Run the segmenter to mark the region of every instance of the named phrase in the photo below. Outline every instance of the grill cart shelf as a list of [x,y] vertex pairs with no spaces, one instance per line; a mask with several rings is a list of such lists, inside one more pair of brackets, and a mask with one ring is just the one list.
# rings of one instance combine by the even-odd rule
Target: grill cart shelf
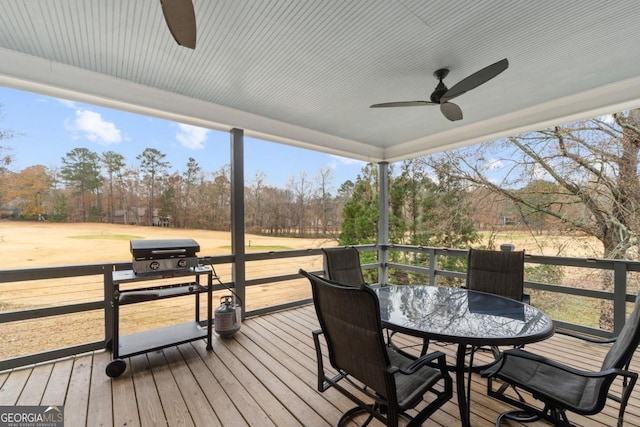
[[[112,272],[112,295],[111,302],[113,309],[113,336],[111,344],[112,360],[106,367],[106,374],[110,377],[119,377],[126,369],[126,363],[122,358],[136,355],[195,340],[207,338],[207,350],[212,350],[212,299],[213,277],[212,270],[199,265],[188,269],[153,273],[137,274],[132,270],[116,271]],[[120,337],[119,328],[119,307],[123,305],[135,304],[169,298],[193,296],[195,300],[195,321],[136,333]],[[163,284],[127,289],[121,289],[122,284],[133,283],[176,278],[176,283],[168,284],[163,280]],[[207,311],[206,326],[202,327],[200,323],[200,297],[201,293],[206,293],[207,301]],[[201,284],[202,275],[206,275],[206,284]],[[181,279],[194,278],[194,281],[177,281]]]

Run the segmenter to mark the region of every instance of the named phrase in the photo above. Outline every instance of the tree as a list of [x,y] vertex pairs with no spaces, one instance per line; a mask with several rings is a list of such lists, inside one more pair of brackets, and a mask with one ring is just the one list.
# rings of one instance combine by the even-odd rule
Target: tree
[[154,194],[157,179],[162,177],[171,163],[164,161],[166,155],[154,148],[147,148],[135,158],[141,162],[140,167],[147,180],[149,189],[148,218],[148,224],[153,226]]
[[446,247],[447,248],[463,248],[468,247],[472,244],[478,242],[480,238],[473,225],[471,203],[469,193],[461,181],[453,172],[457,165],[448,161],[431,162],[436,176],[437,183],[431,187],[431,192],[422,200],[422,224],[426,226],[422,231],[420,236],[421,240],[417,244]]
[[212,179],[208,181],[203,181],[198,195],[200,198],[199,219],[203,221],[201,227],[209,229],[228,231],[231,229],[230,217],[231,215],[231,194],[230,165],[224,165],[217,171],[211,174]]
[[291,214],[294,212],[294,203],[293,195],[290,190],[278,188],[271,186],[264,186],[261,191],[264,195],[263,202],[263,208],[264,214],[262,217],[263,226],[267,233],[274,235],[289,235],[293,226],[294,221]]
[[[5,129],[0,129],[0,201],[0,208],[5,203],[7,198],[4,190],[8,188],[7,180],[7,176],[9,173],[9,167],[13,159],[9,151],[9,148],[2,142],[11,139],[16,135],[12,131]],[[0,104],[0,114],[2,107]]]
[[194,158],[190,157],[187,163],[187,169],[183,176],[184,191],[183,208],[183,227],[188,228],[190,224],[191,200],[190,199],[191,193],[197,181],[198,176],[201,171],[201,167]]
[[[389,192],[389,243],[452,248],[466,247],[480,239],[473,225],[470,195],[461,183],[450,175],[450,166],[445,162],[433,162],[426,157],[403,161],[400,166],[400,174],[390,179]],[[428,262],[427,256],[422,254],[391,253],[391,261],[396,262],[423,265]],[[458,257],[438,257],[439,268],[454,270],[461,270],[463,266]],[[411,283],[424,280],[412,273],[400,271],[390,271],[394,281],[401,283]]]
[[339,245],[351,245],[372,243],[376,243],[378,234],[378,229],[379,209],[378,204],[379,196],[378,173],[374,165],[368,164],[362,169],[362,174],[357,176],[352,195],[350,200],[346,202],[343,211],[343,222],[339,240]]
[[320,168],[316,177],[317,185],[314,197],[315,203],[315,214],[316,218],[315,222],[316,226],[316,235],[328,236],[329,231],[329,225],[335,222],[333,214],[333,207],[331,194],[333,179],[332,169],[326,168]]
[[[0,146],[0,176],[7,171],[7,169],[13,160],[8,148],[3,142]],[[11,130],[7,129],[0,129],[0,141],[7,141],[12,138],[17,135]],[[0,105],[0,118],[2,118],[2,105]]]
[[312,183],[307,177],[306,172],[302,171],[299,175],[299,179],[291,177],[287,185],[288,188],[294,196],[295,200],[295,220],[298,226],[298,234],[301,238],[305,235],[307,218],[306,211],[308,207],[308,202],[312,193]]
[[[576,123],[559,126],[445,154],[450,158],[455,157],[461,166],[455,171],[459,177],[475,185],[485,187],[511,200],[527,215],[542,214],[549,218],[554,218],[568,230],[597,238],[602,244],[602,256],[606,258],[625,259],[637,256],[640,228],[640,183],[638,174],[640,146],[640,109],[629,111]],[[601,316],[601,327],[606,328],[610,321],[609,305],[604,305]],[[494,179],[496,164],[501,164],[502,179],[497,183]],[[551,184],[543,186],[524,185],[542,178]],[[612,289],[611,277],[604,277],[603,289]],[[502,153],[498,163],[495,153]]]
[[102,184],[103,178],[100,174],[99,157],[96,153],[91,151],[86,148],[76,148],[69,152],[62,159],[63,166],[60,170],[61,177],[67,182],[74,186],[75,190],[74,193],[80,197],[82,221],[86,222],[88,214],[87,201],[87,195],[98,191]]
[[102,154],[101,160],[107,172],[109,188],[108,207],[108,219],[110,223],[113,223],[113,214],[114,208],[113,197],[114,175],[121,176],[122,169],[124,168],[124,156],[113,151],[107,151]]
[[[602,256],[616,259],[627,258],[629,249],[636,247],[640,230],[640,183],[638,175],[640,144],[640,110],[633,110],[608,117],[602,117],[583,122],[556,127],[446,154],[450,158],[455,157],[461,166],[454,171],[460,178],[479,186],[484,186],[510,199],[528,214],[541,213],[558,220],[569,230],[578,231],[599,239],[603,246]],[[490,175],[491,163],[496,164],[496,159],[488,160],[487,153],[496,152],[497,148],[502,149],[504,156],[499,160],[503,165],[504,175],[500,182],[495,182]],[[526,185],[542,178],[550,184],[546,185]]]
[[425,194],[429,193],[433,183],[426,175],[424,164],[414,159],[401,162],[400,173],[397,177],[391,179],[389,187],[390,214],[389,221],[390,225],[389,236],[391,242],[401,244],[406,243],[416,245],[425,244],[418,236],[420,228],[422,200]]
[[170,226],[180,221],[180,211],[178,204],[178,200],[182,199],[180,193],[182,193],[183,181],[182,176],[177,173],[174,173],[170,175],[166,175],[163,184],[163,189],[160,198],[159,220],[157,225],[164,226]]
[[45,199],[48,195],[51,181],[44,166],[40,165],[35,165],[28,167],[17,173],[10,173],[7,177],[8,183],[6,193],[6,199],[20,212],[20,216],[27,219],[44,219],[45,209]]
[[265,182],[266,174],[261,171],[256,171],[255,175],[245,194],[245,213],[248,230],[252,230],[252,232],[261,233],[264,229],[265,223],[264,219],[266,214],[265,209]]
[[546,206],[548,209],[557,202],[557,198],[555,195],[559,193],[558,184],[550,181],[538,179],[526,184],[521,191],[524,199],[528,201],[527,205],[519,206],[520,215],[523,221],[533,233],[541,234],[545,228],[549,226],[552,218],[544,212],[537,209],[532,209],[530,205],[541,206]]
[[116,180],[120,195],[120,201],[123,212],[123,223],[128,224],[132,223],[137,224],[139,219],[137,213],[130,210],[131,207],[139,206],[139,201],[141,192],[140,177],[138,172],[128,168],[126,168],[118,175]]

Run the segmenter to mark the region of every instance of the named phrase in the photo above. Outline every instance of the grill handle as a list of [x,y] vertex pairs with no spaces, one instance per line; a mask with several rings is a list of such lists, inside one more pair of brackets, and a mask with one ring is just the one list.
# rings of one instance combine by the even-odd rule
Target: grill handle
[[158,249],[150,251],[153,254],[179,254],[186,253],[186,249],[168,249],[160,250],[162,249]]

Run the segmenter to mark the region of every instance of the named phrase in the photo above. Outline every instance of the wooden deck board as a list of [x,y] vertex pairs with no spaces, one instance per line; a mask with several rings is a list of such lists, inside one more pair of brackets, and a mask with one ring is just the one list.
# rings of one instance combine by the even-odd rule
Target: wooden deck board
[[105,352],[94,353],[91,375],[91,392],[89,396],[87,416],[87,423],[96,426],[113,426],[113,413],[112,390],[110,378],[105,375],[105,368],[111,359],[109,354]]
[[162,351],[155,351],[147,354],[149,363],[153,374],[153,378],[168,425],[173,426],[193,426],[195,425],[192,419],[188,408],[181,391],[173,376],[169,365]]
[[[128,362],[127,373],[112,382],[118,381],[127,377],[131,376],[133,380],[136,392],[136,401],[140,418],[141,426],[145,427],[160,426],[167,426],[167,420],[164,414],[161,401],[148,362],[146,355],[129,358]],[[67,411],[65,405],[65,423]]]
[[[105,366],[112,359],[109,352],[97,352],[0,373],[0,405],[64,405],[66,426],[216,426],[334,426],[341,414],[354,405],[334,389],[320,394],[316,389],[316,363],[311,330],[319,328],[312,305],[300,308],[248,319],[235,337],[223,339],[214,336],[213,351],[207,351],[205,341],[201,340],[127,358],[127,370],[120,378],[110,379],[104,374]],[[586,370],[597,370],[608,348],[557,334],[550,339],[539,343],[527,345],[527,349]],[[499,413],[511,408],[486,396],[486,380],[475,374],[472,378],[472,409],[471,420],[473,426],[492,426]],[[571,416],[572,421],[579,426],[600,427],[615,425],[618,407],[614,402],[610,402],[602,413],[592,417]],[[428,425],[447,427],[459,425],[456,396],[430,418]],[[633,394],[625,416],[625,426],[640,427],[640,397],[638,387]],[[398,334],[394,339],[398,344],[413,346],[411,351],[419,352],[421,341]],[[450,361],[455,357],[456,346],[432,343],[430,350],[441,349]],[[640,373],[640,354],[632,362],[631,369]],[[477,361],[490,360],[487,354],[478,354]],[[520,426],[547,426],[543,421]]]
[[34,368],[28,368],[16,371],[10,375],[6,376],[5,380],[0,388],[0,405],[15,405],[17,402],[24,388],[33,369]]
[[216,353],[207,351],[204,345],[194,345],[194,348],[203,359],[203,361],[209,370],[220,383],[224,391],[229,397],[238,409],[247,424],[254,426],[276,426],[262,409],[245,387],[236,377],[236,374],[228,370],[224,363],[221,361]]
[[16,404],[20,406],[31,405],[39,405],[50,377],[54,364],[44,364],[38,369],[33,370]]
[[70,379],[74,361],[73,358],[66,358],[50,363],[53,367],[49,380],[43,395],[39,404],[44,405],[60,406],[64,405],[65,394],[60,392],[66,390],[67,390]]
[[[189,390],[187,401],[192,399],[202,405],[208,405],[216,418],[221,425],[237,425],[240,427],[247,425],[243,420],[240,413],[220,383],[206,365],[192,345],[188,344],[183,344],[178,348],[187,365],[180,368],[180,372],[174,370],[174,374],[180,383],[183,389],[182,381],[190,381],[190,375],[197,383],[197,385],[192,383],[187,390]],[[186,367],[189,369],[191,375],[183,369]],[[187,378],[180,379],[183,376]],[[198,419],[195,424],[198,425]],[[179,367],[177,363],[175,367]]]
[[113,412],[113,425],[117,426],[140,427],[140,418],[138,408],[136,401],[135,389],[132,375],[120,377],[117,381],[112,381],[112,394],[113,408],[117,408]]

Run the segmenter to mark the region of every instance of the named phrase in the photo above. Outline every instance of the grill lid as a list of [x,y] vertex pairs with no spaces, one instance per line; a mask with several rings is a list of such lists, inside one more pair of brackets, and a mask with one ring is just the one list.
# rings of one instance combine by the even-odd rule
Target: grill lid
[[199,244],[192,239],[164,239],[160,240],[130,240],[130,249],[131,253],[135,259],[161,259],[179,257],[195,257],[200,248]]

